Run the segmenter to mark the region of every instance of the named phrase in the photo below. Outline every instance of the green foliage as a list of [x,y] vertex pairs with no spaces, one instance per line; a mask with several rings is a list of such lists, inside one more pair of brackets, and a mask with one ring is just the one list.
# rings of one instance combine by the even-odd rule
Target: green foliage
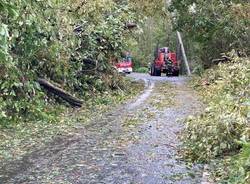
[[135,72],[142,73],[148,73],[149,69],[146,67],[140,67],[136,69],[135,68]]
[[[250,38],[249,30],[250,22],[250,5],[249,1],[241,0],[213,1],[207,1],[199,0],[195,1],[189,0],[173,0],[169,9],[173,14],[174,18],[175,28],[183,32],[189,42],[191,42],[190,47],[190,51],[192,52],[202,60],[205,66],[211,66],[211,60],[214,58],[220,57],[220,53],[227,52],[233,49],[249,54],[250,50],[249,40]],[[198,44],[198,48],[194,46]]]
[[166,11],[165,13],[166,1],[164,0],[142,0],[129,0],[129,2],[133,8],[139,15],[140,16],[154,17],[156,14],[159,15],[165,16]]
[[241,184],[250,183],[250,142],[241,141],[242,148],[241,152],[237,155],[233,157],[229,160],[230,165],[228,166],[230,171],[227,174],[223,179],[223,182],[227,183],[236,184]]
[[158,43],[160,48],[161,47],[168,47],[172,49],[173,50],[175,50],[175,46],[174,42],[176,41],[175,36],[175,35],[172,31],[170,16],[164,15],[166,16],[164,16],[157,14],[153,15],[155,16],[149,17],[147,18],[141,26],[141,31],[143,32],[139,34],[136,40],[135,40],[137,44],[133,45],[130,46],[131,50],[134,60],[138,61],[140,66],[146,66],[151,62],[154,60],[154,53]]
[[16,122],[27,119],[41,119],[48,118],[49,122],[51,117],[47,108],[48,99],[42,91],[36,81],[38,77],[47,78],[58,83],[66,89],[73,93],[86,99],[110,89],[121,89],[125,88],[124,84],[112,66],[110,61],[114,56],[119,55],[126,45],[126,38],[130,35],[130,31],[125,29],[126,22],[133,21],[134,16],[127,3],[117,3],[112,0],[98,0],[86,2],[69,0],[58,1],[54,0],[42,1],[22,1],[24,0],[10,1],[0,0],[0,17],[1,21],[0,28],[0,71],[2,75],[0,77],[0,104],[1,113],[0,117],[1,125],[7,125],[12,122]]
[[200,76],[204,73],[204,69],[202,65],[199,64],[195,67],[194,68],[192,72],[194,74]]
[[140,1],[130,0],[130,4],[131,3],[134,10],[142,21],[138,23],[139,28],[136,35],[136,38],[130,39],[129,48],[132,54],[134,63],[135,63],[135,68],[146,66],[154,60],[154,52],[158,43],[160,47],[168,47],[172,50],[175,50],[176,35],[172,29],[172,20],[170,15],[166,7],[166,0],[160,0],[148,1],[150,0]]
[[[202,77],[196,77],[193,84],[199,91],[207,106],[204,112],[199,115],[193,117],[189,117],[186,122],[186,125],[182,139],[184,143],[184,148],[183,153],[186,158],[192,161],[207,162],[219,157],[222,158],[228,155],[231,155],[237,153],[241,146],[238,142],[241,138],[249,142],[250,138],[250,128],[248,122],[250,109],[249,102],[249,91],[250,75],[249,70],[250,66],[250,62],[249,58],[239,58],[234,56],[231,62],[225,63],[208,70],[205,73]],[[246,177],[248,170],[242,174],[242,168],[238,167],[233,172],[241,173],[243,178]],[[246,150],[247,148],[242,149]]]
[[249,94],[248,86],[250,81],[249,70],[250,62],[248,58],[234,58],[234,60],[226,64],[221,64],[216,68],[209,70],[200,78],[195,83],[196,87],[198,87],[204,100],[208,104],[205,112],[200,115],[195,117],[191,117],[187,120],[187,124],[184,137],[183,139],[186,146],[185,155],[192,160],[207,161],[218,156],[237,150],[239,146],[236,141],[240,139],[248,126],[247,121],[249,106],[248,102]]

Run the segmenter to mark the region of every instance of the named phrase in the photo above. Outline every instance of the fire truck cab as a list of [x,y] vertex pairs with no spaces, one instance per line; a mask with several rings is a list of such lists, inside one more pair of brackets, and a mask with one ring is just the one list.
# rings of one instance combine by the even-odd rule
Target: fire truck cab
[[133,72],[132,63],[132,58],[129,52],[126,52],[124,59],[123,57],[122,60],[118,60],[118,61],[115,65],[115,66],[119,73],[126,73],[131,74],[129,73]]

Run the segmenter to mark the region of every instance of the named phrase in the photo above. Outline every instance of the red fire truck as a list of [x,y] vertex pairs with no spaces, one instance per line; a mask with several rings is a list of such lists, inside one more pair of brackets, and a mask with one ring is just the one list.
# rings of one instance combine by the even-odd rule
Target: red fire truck
[[117,68],[118,72],[122,73],[126,73],[131,74],[129,73],[133,72],[132,63],[132,58],[129,52],[128,51],[125,55],[125,57],[121,60],[116,63],[115,66]]
[[166,73],[167,76],[178,76],[179,74],[179,65],[177,61],[176,53],[175,52],[171,52],[168,47],[164,47],[156,50],[155,57],[154,61],[150,64],[150,75],[153,76],[161,76],[161,73]]

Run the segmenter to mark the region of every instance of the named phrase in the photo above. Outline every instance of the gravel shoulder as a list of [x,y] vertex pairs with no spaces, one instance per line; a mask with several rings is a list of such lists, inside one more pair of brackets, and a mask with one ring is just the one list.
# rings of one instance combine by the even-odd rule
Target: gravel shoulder
[[35,151],[31,154],[24,156],[21,160],[10,163],[0,170],[0,183],[11,183],[30,184],[37,183],[94,184],[98,183],[117,184],[154,184],[181,183],[185,184],[201,182],[202,170],[199,166],[194,166],[186,165],[178,156],[178,151],[180,144],[178,137],[183,127],[182,120],[188,116],[199,112],[202,107],[201,103],[197,100],[195,92],[188,88],[186,84],[187,78],[183,77],[151,77],[145,74],[132,74],[129,76],[136,80],[145,80],[145,90],[138,98],[118,107],[111,112],[106,113],[95,118],[86,126],[81,126],[78,130],[67,137],[62,137],[55,140],[40,150]]

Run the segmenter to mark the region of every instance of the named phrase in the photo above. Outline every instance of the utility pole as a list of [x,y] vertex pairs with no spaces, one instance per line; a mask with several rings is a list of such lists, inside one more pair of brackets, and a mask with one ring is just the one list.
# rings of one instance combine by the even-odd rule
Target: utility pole
[[183,57],[185,65],[187,70],[187,74],[188,76],[192,74],[191,73],[190,68],[188,63],[187,58],[184,47],[180,32],[178,30],[177,32],[177,36],[180,44]]
[[[187,71],[187,75],[190,76],[191,74],[190,68],[188,63],[187,58],[184,47],[181,35],[179,31],[177,31],[177,36],[179,41],[180,47],[181,45],[181,50],[184,61]],[[165,1],[166,7],[167,8],[171,1],[172,0],[167,0]]]

